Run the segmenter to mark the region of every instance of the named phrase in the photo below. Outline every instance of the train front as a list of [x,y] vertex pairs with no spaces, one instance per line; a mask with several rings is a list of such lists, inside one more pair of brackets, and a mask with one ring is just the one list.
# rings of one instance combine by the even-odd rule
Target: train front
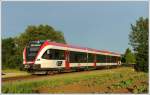
[[40,68],[40,65],[38,64],[34,64],[35,62],[35,60],[37,56],[41,46],[44,42],[45,41],[41,41],[37,40],[39,41],[30,41],[26,47],[24,48],[23,55],[23,61],[24,69],[29,70],[27,71],[32,71],[32,70]]

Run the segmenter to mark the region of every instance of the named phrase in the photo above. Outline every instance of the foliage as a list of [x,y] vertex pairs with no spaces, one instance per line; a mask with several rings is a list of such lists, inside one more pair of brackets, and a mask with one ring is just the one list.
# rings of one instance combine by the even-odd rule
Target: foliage
[[128,43],[132,46],[135,53],[136,59],[136,64],[135,69],[139,71],[143,71],[148,72],[148,29],[149,31],[148,24],[148,18],[145,18],[145,19],[142,17],[140,17],[133,26],[133,24],[131,24],[131,29],[132,29],[129,35],[129,39],[130,43]]
[[125,59],[125,63],[135,63],[135,56],[134,55],[128,47],[125,52],[125,56],[124,54]]
[[140,93],[144,93],[148,92],[148,85],[142,84],[144,85],[136,86],[135,84],[133,91],[133,93],[137,93],[135,94]]
[[20,46],[25,46],[29,41],[34,40],[48,40],[48,39],[52,41],[63,43],[65,43],[65,40],[62,32],[54,30],[54,28],[48,25],[42,25],[36,26],[30,25],[25,31],[25,32],[20,35],[20,36],[16,38],[16,41],[19,46],[22,45]]
[[125,88],[132,84],[133,83],[133,79],[130,79],[126,80],[124,82],[124,80],[116,84],[112,84],[113,87],[120,88]]
[[62,43],[66,43],[66,41],[65,41],[63,33],[59,31],[57,31],[52,27],[48,25],[41,25],[37,26],[32,25],[28,26],[26,30],[20,35],[16,37],[12,38],[8,38],[2,39],[2,65],[3,69],[8,68],[17,68],[21,65],[23,60],[22,59],[22,53],[24,48],[29,41],[34,40],[48,40],[57,42]]
[[[9,68],[10,67],[14,68],[18,65],[17,62],[18,64],[18,60],[16,60],[16,54],[15,56],[16,49],[15,42],[14,44],[14,39],[12,38],[8,38],[6,39],[2,39],[2,68],[4,69],[5,68]],[[16,62],[14,61],[15,59],[16,61]]]

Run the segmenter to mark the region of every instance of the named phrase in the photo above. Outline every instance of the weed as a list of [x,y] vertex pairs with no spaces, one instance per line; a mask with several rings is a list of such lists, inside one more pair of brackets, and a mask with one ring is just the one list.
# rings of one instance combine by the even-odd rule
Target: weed
[[148,92],[148,86],[146,85],[136,86],[135,84],[134,88],[133,93],[137,93],[135,94],[140,93],[144,93]]
[[118,83],[114,84],[112,84],[111,88],[125,88],[132,84],[133,82],[133,80],[131,79],[127,79],[129,80],[122,81]]

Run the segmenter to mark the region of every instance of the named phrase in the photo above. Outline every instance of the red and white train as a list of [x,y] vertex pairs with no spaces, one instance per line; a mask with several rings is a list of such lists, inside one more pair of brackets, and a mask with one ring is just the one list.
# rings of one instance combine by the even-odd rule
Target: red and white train
[[42,71],[46,73],[46,72],[53,71],[73,70],[74,69],[86,69],[91,67],[96,68],[103,66],[113,66],[120,65],[121,63],[120,59],[121,55],[117,53],[106,51],[99,50],[88,48],[86,48],[75,46],[59,43],[51,42],[47,40],[44,41],[40,40],[38,41],[30,41],[28,45],[24,48],[23,55],[23,64],[25,69],[32,72]]

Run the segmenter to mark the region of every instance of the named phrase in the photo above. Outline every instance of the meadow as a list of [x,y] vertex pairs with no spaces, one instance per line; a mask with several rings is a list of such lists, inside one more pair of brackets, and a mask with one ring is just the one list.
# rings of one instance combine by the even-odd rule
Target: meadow
[[47,76],[39,78],[33,79],[13,81],[6,82],[2,82],[2,93],[58,93],[56,94],[61,93],[148,93],[148,73],[141,72],[137,72],[131,67],[117,67],[119,68],[109,69],[98,70],[79,72],[71,73],[59,74],[52,76]]

